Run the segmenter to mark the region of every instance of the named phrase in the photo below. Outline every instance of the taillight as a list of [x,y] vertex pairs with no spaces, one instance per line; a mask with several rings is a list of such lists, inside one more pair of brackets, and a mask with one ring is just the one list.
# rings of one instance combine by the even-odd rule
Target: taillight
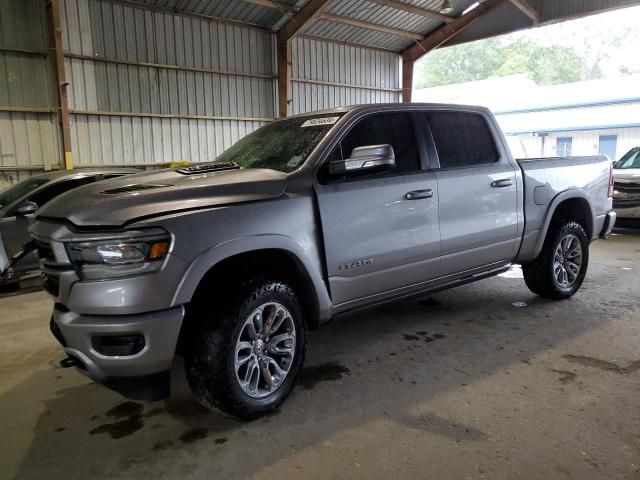
[[614,183],[613,168],[613,164],[610,164],[610,176],[609,181],[608,196],[609,198],[613,197],[614,191]]

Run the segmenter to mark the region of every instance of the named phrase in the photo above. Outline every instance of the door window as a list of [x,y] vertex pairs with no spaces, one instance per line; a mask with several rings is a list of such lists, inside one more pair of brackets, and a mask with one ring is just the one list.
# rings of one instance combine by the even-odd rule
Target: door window
[[359,121],[346,135],[334,149],[325,163],[320,174],[320,181],[337,180],[330,178],[328,170],[328,163],[335,160],[344,160],[349,158],[353,150],[358,147],[373,145],[388,144],[393,147],[395,156],[395,167],[383,171],[371,173],[357,173],[357,178],[367,178],[405,174],[420,171],[420,155],[413,122],[410,113],[383,113],[369,116]]
[[599,135],[599,153],[603,155],[608,155],[611,160],[616,160],[617,140],[617,135]]
[[572,154],[572,137],[558,137],[556,141],[556,156],[560,157],[571,156]]
[[492,133],[483,116],[479,114],[464,112],[429,112],[425,114],[430,127],[440,163],[442,169],[478,166],[497,162],[500,158]]

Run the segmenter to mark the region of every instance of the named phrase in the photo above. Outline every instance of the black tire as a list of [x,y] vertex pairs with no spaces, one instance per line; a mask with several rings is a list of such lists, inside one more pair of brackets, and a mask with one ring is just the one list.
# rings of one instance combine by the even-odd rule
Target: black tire
[[[267,280],[254,282],[241,288],[235,298],[230,298],[218,318],[211,316],[211,300],[196,299],[196,305],[191,313],[198,318],[192,318],[197,324],[184,356],[187,380],[194,395],[201,404],[209,408],[214,407],[226,413],[245,420],[255,419],[277,408],[290,394],[303,364],[306,348],[306,337],[302,311],[293,290],[285,283]],[[241,334],[246,319],[259,307],[269,302],[277,302],[288,310],[294,325],[296,338],[293,358],[290,364],[288,373],[280,385],[268,396],[260,398],[251,397],[243,390],[237,377],[235,368],[236,342]]]
[[[524,279],[527,286],[532,292],[542,297],[556,300],[569,298],[577,292],[582,284],[587,271],[589,258],[589,240],[582,226],[574,221],[560,221],[550,227],[541,252],[537,259],[523,266]],[[561,285],[554,274],[554,258],[556,250],[561,242],[568,235],[574,235],[578,239],[582,252],[581,267],[574,281],[568,286]]]

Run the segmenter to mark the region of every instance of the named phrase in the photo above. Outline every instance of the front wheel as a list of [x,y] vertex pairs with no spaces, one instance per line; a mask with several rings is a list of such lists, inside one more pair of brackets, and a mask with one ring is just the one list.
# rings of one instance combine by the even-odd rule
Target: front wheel
[[281,282],[263,281],[244,289],[235,301],[231,300],[223,314],[215,315],[215,308],[211,306],[211,317],[207,318],[206,308],[198,308],[199,323],[201,327],[195,336],[191,352],[185,356],[187,380],[196,398],[207,407],[214,406],[225,412],[243,419],[254,419],[278,407],[287,397],[293,388],[304,359],[306,343],[302,312],[294,292],[289,286]]
[[523,265],[524,280],[530,290],[540,296],[552,299],[562,299],[569,298],[579,290],[586,274],[589,258],[589,240],[582,226],[573,221],[564,221],[557,224],[548,233],[541,252],[538,258],[530,263]]

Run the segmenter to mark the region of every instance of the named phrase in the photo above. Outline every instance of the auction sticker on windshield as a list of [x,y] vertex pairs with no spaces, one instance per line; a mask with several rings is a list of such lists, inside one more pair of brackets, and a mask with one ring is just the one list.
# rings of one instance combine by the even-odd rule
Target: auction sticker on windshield
[[333,116],[331,117],[327,117],[311,119],[304,122],[300,127],[309,127],[327,125],[333,125],[339,120],[340,116]]

